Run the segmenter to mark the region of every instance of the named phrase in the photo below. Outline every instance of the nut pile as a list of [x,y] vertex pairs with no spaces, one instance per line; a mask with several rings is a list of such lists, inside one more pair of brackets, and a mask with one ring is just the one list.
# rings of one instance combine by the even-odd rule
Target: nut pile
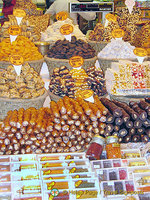
[[22,108],[18,110],[13,111],[9,111],[6,117],[3,122],[1,129],[0,136],[0,154],[18,154],[37,153],[72,152],[82,150],[88,145],[92,138],[94,134],[99,133],[103,126],[102,120],[103,122],[106,118],[107,110],[95,95],[95,103],[87,102],[80,98],[78,98],[75,100],[66,96],[57,102],[51,101],[50,108],[41,108],[37,110],[34,108],[30,108],[26,110]]
[[102,68],[97,68],[94,66],[92,67],[88,67],[86,71],[87,75],[88,75],[87,82],[91,90],[93,90],[95,95],[102,96],[106,94],[105,80],[103,72],[101,69]]
[[38,15],[42,15],[43,13],[43,11],[41,10],[37,10],[37,6],[33,3],[32,4],[32,0],[16,0],[16,4],[15,4],[14,8],[19,8],[25,10],[26,14],[29,15],[33,15],[37,16]]
[[130,14],[127,7],[119,7],[117,8],[116,9],[116,13],[119,17],[117,18],[119,26],[125,31],[125,37],[129,39],[131,39],[131,41],[134,41],[138,26],[135,24],[140,21],[140,18],[141,12],[140,8],[135,8],[134,6],[132,13]]
[[58,40],[52,47],[48,52],[47,56],[51,58],[62,59],[68,59],[72,57],[73,56],[81,56],[85,59],[87,59],[95,57],[95,51],[89,44],[82,40],[81,39],[77,40],[78,39],[74,36],[71,37],[71,42],[65,39],[63,40]]
[[4,70],[0,71],[0,97],[9,98],[20,99],[20,98],[24,99],[28,99],[35,98],[44,94],[45,90],[44,87],[44,83],[38,74],[34,71],[35,70],[28,65],[29,64],[24,64],[22,67],[20,76],[17,76],[13,66],[8,66],[6,70]]
[[103,37],[104,31],[104,27],[101,23],[97,23],[95,27],[94,26],[94,30],[89,33],[89,40],[96,41],[103,41],[104,39],[104,35]]
[[[40,39],[40,37],[35,30],[35,27],[31,25],[29,25],[29,22],[24,18],[23,18],[20,24],[21,30],[21,31],[20,35],[24,36],[28,38],[32,41],[36,41]],[[8,32],[8,28],[13,25],[18,25],[17,22],[16,18],[12,15],[7,16],[9,17],[9,21],[5,22],[4,23],[2,27],[2,37],[5,38],[9,38],[10,36]]]
[[49,24],[50,20],[50,15],[48,14],[43,14],[45,15],[37,16],[28,16],[24,17],[29,21],[30,26],[34,26],[34,31],[38,36],[38,40],[42,39],[41,38],[41,32],[44,31],[45,31]]
[[9,56],[14,54],[18,54],[22,56],[23,56],[24,60],[27,61],[39,60],[43,58],[42,54],[38,51],[38,49],[31,40],[23,36],[18,36],[15,41],[11,43],[10,40],[10,38],[7,38],[3,40],[2,41],[0,44],[0,61],[9,61]]

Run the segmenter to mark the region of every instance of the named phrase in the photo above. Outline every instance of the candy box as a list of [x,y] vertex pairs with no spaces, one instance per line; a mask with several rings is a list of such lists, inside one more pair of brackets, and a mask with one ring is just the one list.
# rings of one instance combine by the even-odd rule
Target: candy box
[[148,165],[146,166],[142,166],[128,167],[129,178],[132,179],[133,179],[133,174],[136,173],[137,174],[138,173],[143,174],[141,173],[149,172],[150,174],[150,166]]
[[133,176],[133,181],[134,179],[136,189],[138,189],[138,187],[150,186],[150,172],[147,172],[143,173],[134,173]]
[[41,178],[40,171],[27,171],[29,170],[21,172],[16,172],[11,174],[12,180],[13,181],[18,181],[33,180],[40,180]]
[[136,158],[140,158],[141,156],[140,150],[138,149],[128,149],[124,150],[121,150],[122,159]]
[[0,194],[0,200],[11,200],[11,194],[5,195],[7,194]]
[[136,166],[146,166],[147,164],[147,160],[144,158],[135,158],[131,159],[124,159],[120,160],[122,161],[122,166],[127,166],[131,167]]
[[10,162],[10,157],[8,156],[0,156],[0,164],[2,162],[6,162],[6,163]]
[[36,171],[38,167],[37,163],[35,162],[13,162],[15,163],[11,163],[11,171],[13,172],[24,171],[28,170],[26,171]]
[[11,183],[0,183],[0,193],[10,193],[11,191]]
[[11,157],[11,162],[20,162],[18,161],[23,162],[30,162],[31,161],[32,162],[37,160],[36,155],[32,155],[28,154],[26,155],[16,155]]
[[11,180],[11,174],[9,173],[0,173],[0,182],[10,182]]

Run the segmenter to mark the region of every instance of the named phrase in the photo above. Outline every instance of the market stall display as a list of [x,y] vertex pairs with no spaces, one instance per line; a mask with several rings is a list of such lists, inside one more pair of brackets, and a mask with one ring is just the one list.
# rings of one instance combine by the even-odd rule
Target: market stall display
[[56,68],[53,70],[53,74],[51,76],[49,88],[51,93],[52,93],[61,97],[66,96],[66,95],[73,98],[75,97],[75,92],[80,89],[84,90],[87,89],[91,89],[93,90],[95,95],[102,96],[106,93],[104,76],[102,71],[100,68],[92,67],[88,67],[85,71],[84,69],[76,70],[77,69],[70,70],[66,68],[68,67],[62,66],[60,68]]
[[127,60],[125,61],[120,61],[117,63],[112,63],[111,68],[106,70],[105,79],[106,77],[106,85],[108,93],[112,95],[128,96],[135,96],[138,98],[141,96],[148,95],[150,91],[150,79],[149,81],[150,73],[150,62],[148,61],[142,63],[142,64],[136,62],[132,62]]
[[32,68],[33,67],[39,74],[44,60],[42,55],[41,54],[38,50],[38,49],[33,42],[29,39],[23,36],[18,36],[15,41],[11,43],[10,38],[7,38],[3,40],[2,41],[0,44],[0,68],[4,68],[5,69],[10,65],[9,58],[10,55],[19,54],[23,56],[25,62],[28,62]]
[[65,39],[65,36],[61,34],[60,29],[61,26],[65,24],[69,24],[73,26],[73,29],[72,36],[76,36],[78,40],[79,39],[86,40],[86,39],[85,35],[81,32],[78,25],[74,25],[72,20],[68,18],[67,19],[62,21],[58,21],[49,26],[45,31],[43,30],[41,34],[41,41],[47,41],[53,44],[58,40],[62,40]]
[[45,58],[45,62],[47,63],[50,75],[51,75],[53,71],[56,67],[65,66],[70,69],[71,69],[71,67],[69,63],[69,59],[73,56],[82,56],[84,60],[83,66],[82,67],[86,69],[86,68],[90,66],[94,66],[96,60],[95,51],[88,43],[83,40],[79,39],[78,40],[75,36],[71,36],[71,42],[65,39],[63,40],[57,40],[55,43],[48,52],[47,56],[43,57]]
[[135,47],[130,44],[129,42],[125,42],[121,39],[112,39],[111,42],[106,45],[98,54],[98,59],[101,67],[104,72],[108,69],[106,68],[111,68],[111,63],[114,62],[119,62],[119,60],[125,60],[127,59],[131,61],[136,61],[136,56],[133,52],[133,51]]

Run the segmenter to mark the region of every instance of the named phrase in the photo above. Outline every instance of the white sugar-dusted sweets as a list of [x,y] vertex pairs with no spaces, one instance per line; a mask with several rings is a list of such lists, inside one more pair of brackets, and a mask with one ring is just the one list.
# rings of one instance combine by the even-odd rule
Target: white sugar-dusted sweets
[[106,58],[110,59],[114,58],[119,59],[136,59],[136,57],[134,53],[133,54],[133,49],[136,47],[132,46],[131,45],[131,44],[127,42],[125,42],[122,40],[120,40],[112,39],[111,42],[106,45],[98,55],[98,58]]
[[41,33],[41,40],[43,41],[47,41],[49,42],[54,41],[54,42],[60,39],[61,40],[65,39],[64,34],[63,36],[60,32],[60,27],[65,24],[69,24],[73,26],[73,31],[72,35],[74,35],[78,38],[76,39],[81,39],[86,40],[86,39],[85,35],[81,32],[78,25],[74,25],[72,20],[68,18],[66,20],[62,21],[58,21],[51,25],[46,29],[46,31]]

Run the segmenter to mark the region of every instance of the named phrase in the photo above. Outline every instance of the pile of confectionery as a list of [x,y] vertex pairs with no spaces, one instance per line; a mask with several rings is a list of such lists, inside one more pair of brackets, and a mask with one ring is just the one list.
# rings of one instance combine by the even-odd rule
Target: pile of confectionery
[[102,121],[106,118],[107,110],[99,100],[98,97],[95,97],[95,103],[87,102],[80,98],[78,98],[75,100],[66,96],[62,99],[61,99],[56,103],[53,101],[50,102],[50,108],[40,108],[38,111],[34,108],[30,108],[26,110],[22,108],[18,110],[13,111],[9,111],[6,117],[3,122],[2,126],[0,144],[0,152],[4,154],[16,154],[33,153],[31,152],[37,153],[72,152],[77,151],[83,149],[88,145],[94,135],[99,132],[99,131],[103,125]]
[[[34,29],[35,29],[35,27],[29,24],[29,22],[24,18],[23,18],[20,24],[21,32],[22,33],[18,34],[24,36],[28,38],[32,41],[37,41],[39,38],[40,40],[40,38],[37,33],[36,33]],[[8,32],[9,27],[13,25],[18,25],[17,21],[15,17],[16,16],[10,15],[8,16],[9,20],[9,21],[4,22],[3,26],[2,27],[2,37],[5,38],[9,38],[10,36]]]
[[86,70],[82,69],[77,70],[75,69],[69,71],[66,66],[63,66],[59,68],[55,68],[51,77],[50,82],[49,88],[52,93],[61,97],[66,96],[68,96],[74,98],[75,94],[76,91],[80,90],[91,89],[93,90],[95,95],[102,96],[105,94],[106,94],[105,82],[104,75],[101,69],[100,68],[92,67],[88,67]]
[[150,138],[150,98],[148,98],[139,102],[132,102],[128,105],[115,100],[109,100],[103,97],[99,100],[98,96],[94,96],[94,103],[88,102],[79,97],[73,99],[66,96],[55,104],[54,100],[50,102],[50,108],[40,108],[39,110],[32,108],[25,110],[21,107],[19,110],[9,111],[2,124],[0,138],[0,150],[1,154],[47,153],[62,152],[74,152],[86,148],[95,134],[105,137],[112,135],[117,135],[120,142],[140,142],[138,141],[148,142]]
[[117,63],[112,63],[111,68],[106,70],[105,78],[106,80],[106,86],[108,93],[118,95],[131,95],[148,94],[149,91],[150,93],[150,79],[149,81],[150,73],[150,62],[148,61],[142,63],[142,64],[136,62],[132,62],[125,60],[127,61],[122,62],[120,61]]
[[43,11],[41,10],[37,10],[37,6],[31,1],[33,0],[16,0],[16,3],[14,7],[15,8],[23,9],[26,13],[28,15],[33,15],[37,16],[38,15],[42,15],[43,13]]
[[33,68],[32,68],[27,64],[25,64],[22,66],[21,73],[18,77],[13,66],[8,66],[6,70],[2,69],[4,70],[0,71],[0,97],[6,98],[21,99],[28,99],[35,98],[44,94],[45,92],[43,79],[42,81],[41,77],[37,74],[39,73],[35,72]]
[[69,24],[74,27],[73,28],[72,36],[76,36],[78,40],[79,39],[86,40],[85,35],[80,31],[82,30],[80,30],[78,25],[74,25],[72,20],[68,18],[66,20],[62,21],[58,21],[49,26],[45,31],[41,33],[41,40],[44,41],[55,42],[60,39],[61,40],[62,40],[66,37],[60,33],[60,28],[65,24]]
[[2,41],[0,44],[0,61],[9,61],[9,56],[14,54],[18,54],[22,55],[25,61],[39,60],[43,58],[42,54],[40,53],[39,53],[38,49],[31,40],[23,36],[18,36],[15,41],[14,40],[11,44],[10,38],[7,38],[3,40]]
[[119,141],[127,143],[132,141],[133,142],[138,142],[142,141],[144,142],[148,142],[150,138],[150,98],[143,100],[139,102],[135,102],[131,101],[128,106],[128,104],[114,100],[111,101],[106,98],[102,98],[100,99],[104,106],[108,108],[109,111],[107,115],[107,119],[105,125],[105,129],[104,127],[103,133],[106,137],[111,135],[115,135],[119,137]]
[[95,50],[87,43],[84,40],[78,39],[74,36],[71,37],[71,42],[65,39],[63,40],[57,40],[55,43],[47,53],[48,57],[52,58],[63,59],[68,59],[72,57],[73,56],[81,56],[85,59],[87,59],[95,57]]
[[98,58],[104,58],[108,59],[112,58],[111,59],[115,58],[120,59],[118,58],[123,59],[136,59],[136,55],[133,52],[133,51],[135,47],[130,44],[129,42],[124,42],[126,41],[113,39],[112,38],[111,42],[106,45],[98,54]]

